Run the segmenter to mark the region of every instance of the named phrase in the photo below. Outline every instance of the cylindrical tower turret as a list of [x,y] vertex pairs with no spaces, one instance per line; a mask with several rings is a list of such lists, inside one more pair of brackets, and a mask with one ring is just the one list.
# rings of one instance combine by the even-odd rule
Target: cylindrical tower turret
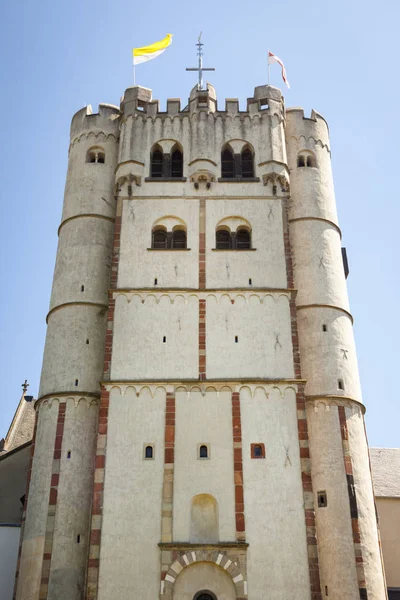
[[291,200],[289,212],[290,236],[293,258],[295,285],[297,289],[297,318],[302,375],[307,380],[306,389],[307,411],[313,488],[315,495],[317,534],[322,593],[332,599],[347,598],[385,599],[386,595],[375,514],[367,445],[365,435],[357,362],[341,250],[341,233],[338,227],[331,168],[328,127],[324,119],[313,111],[310,119],[305,118],[302,109],[287,110],[286,136],[291,188]]
[[72,119],[68,169],[62,218],[51,298],[39,396],[36,406],[38,420],[35,447],[16,592],[17,600],[35,599],[82,600],[87,557],[90,505],[99,394],[103,369],[104,349],[115,210],[114,188],[119,136],[119,108],[101,103],[98,114],[93,114],[90,106],[79,111]]

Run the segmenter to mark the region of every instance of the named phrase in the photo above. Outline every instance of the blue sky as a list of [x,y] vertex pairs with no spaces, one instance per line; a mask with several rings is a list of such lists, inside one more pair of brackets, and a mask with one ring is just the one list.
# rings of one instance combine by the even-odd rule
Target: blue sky
[[[48,309],[65,181],[70,119],[77,110],[90,103],[96,111],[99,102],[118,104],[125,89],[132,84],[131,48],[156,41],[169,32],[174,34],[173,44],[160,58],[137,68],[137,83],[151,89],[163,108],[167,97],[180,97],[184,103],[197,79],[195,73],[186,73],[185,66],[196,66],[195,41],[201,29],[205,46],[205,66],[217,67],[207,78],[216,88],[221,107],[226,97],[239,97],[242,108],[255,87],[267,82],[266,52],[268,47],[285,61],[292,90],[284,90],[287,106],[303,106],[307,115],[313,107],[324,115],[330,124],[334,177],[339,217],[350,264],[348,285],[355,330],[370,445],[399,447],[399,404],[395,392],[399,353],[400,326],[397,312],[399,289],[398,241],[399,201],[395,176],[399,154],[398,77],[400,3],[395,1],[362,1],[280,0],[244,2],[237,0],[223,2],[179,0],[143,2],[70,0],[66,2],[16,0],[0,4],[0,39],[2,66],[0,103],[2,122],[0,205],[1,281],[1,331],[2,399],[0,405],[0,437],[5,435],[20,395],[22,381],[29,379],[31,394],[37,395],[45,333],[45,316]],[[273,66],[271,84],[281,86],[278,66]]]

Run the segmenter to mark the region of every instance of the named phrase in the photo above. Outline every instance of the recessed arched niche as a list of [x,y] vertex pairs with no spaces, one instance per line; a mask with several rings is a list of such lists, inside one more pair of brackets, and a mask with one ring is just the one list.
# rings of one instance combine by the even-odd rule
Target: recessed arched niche
[[217,543],[219,540],[218,504],[216,500],[212,495],[206,494],[199,494],[192,499],[191,508],[190,537],[190,543]]

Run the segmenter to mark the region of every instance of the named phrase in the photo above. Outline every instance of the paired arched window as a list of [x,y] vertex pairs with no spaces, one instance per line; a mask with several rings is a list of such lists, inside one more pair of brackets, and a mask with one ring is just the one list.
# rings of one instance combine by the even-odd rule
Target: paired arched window
[[245,145],[240,154],[235,155],[231,147],[228,145],[223,148],[221,155],[221,177],[228,179],[243,179],[254,178],[254,156],[252,151],[249,146]]
[[105,153],[103,149],[98,147],[93,147],[88,150],[86,157],[86,162],[91,163],[97,163],[104,164],[105,162]]
[[251,249],[251,232],[248,228],[240,227],[235,232],[231,232],[228,228],[223,228],[217,229],[216,234],[216,249],[224,250],[228,250],[232,249],[241,250]]
[[187,236],[186,231],[182,228],[176,227],[170,232],[167,231],[166,227],[162,226],[160,226],[153,228],[152,234],[152,248],[161,250],[162,249],[187,249]]
[[297,166],[300,167],[316,167],[316,159],[314,154],[310,151],[303,151],[298,154],[297,161]]
[[151,161],[150,176],[153,178],[162,178],[166,179],[173,178],[183,178],[183,153],[179,146],[176,144],[172,149],[170,154],[163,152],[162,148],[158,145],[154,146],[151,153]]

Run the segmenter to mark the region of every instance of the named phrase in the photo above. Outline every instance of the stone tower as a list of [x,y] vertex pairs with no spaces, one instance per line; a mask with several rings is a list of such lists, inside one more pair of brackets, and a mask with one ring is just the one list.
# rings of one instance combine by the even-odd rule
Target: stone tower
[[184,109],[178,99],[169,99],[164,113],[147,88],[128,87],[119,108],[101,103],[98,115],[86,107],[73,116],[66,188],[51,300],[39,398],[36,403],[36,425],[15,590],[16,600],[108,600],[120,597],[147,600],[283,600],[386,599],[357,366],[333,190],[327,122],[316,112],[306,119],[301,109],[285,109],[281,92],[272,86],[258,86],[242,112],[236,99],[226,99],[225,110],[218,110],[215,90],[209,83],[206,90],[194,88]]

